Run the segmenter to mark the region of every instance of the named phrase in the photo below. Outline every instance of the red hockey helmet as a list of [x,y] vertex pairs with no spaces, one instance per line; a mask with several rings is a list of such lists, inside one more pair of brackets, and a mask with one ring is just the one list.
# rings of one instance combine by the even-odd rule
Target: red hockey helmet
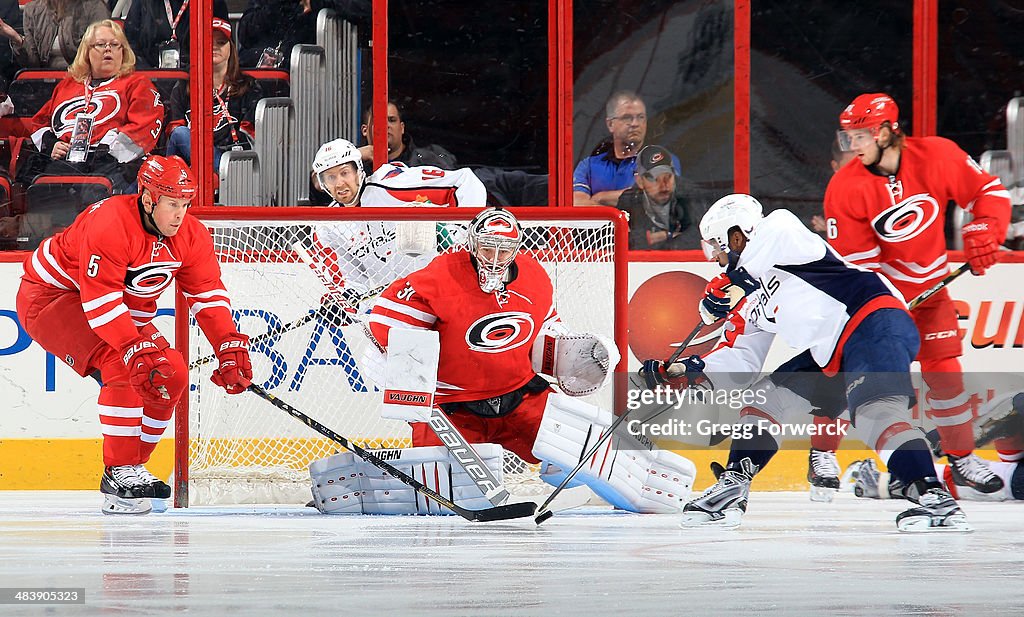
[[888,121],[894,131],[898,128],[898,107],[893,99],[889,95],[882,93],[865,93],[855,98],[850,105],[846,107],[839,117],[840,128],[844,130],[865,129],[878,127]]
[[166,157],[154,155],[147,158],[140,168],[138,176],[138,183],[140,192],[145,189],[149,190],[154,200],[158,200],[160,196],[166,196],[176,199],[184,199],[191,200],[195,197],[197,190],[196,183],[188,166],[183,159],[177,156]]

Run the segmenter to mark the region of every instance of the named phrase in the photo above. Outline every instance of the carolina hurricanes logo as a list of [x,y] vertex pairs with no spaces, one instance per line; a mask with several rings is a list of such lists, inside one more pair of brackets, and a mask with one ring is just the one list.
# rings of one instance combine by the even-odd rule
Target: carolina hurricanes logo
[[929,194],[925,193],[912,196],[882,212],[872,220],[872,225],[877,235],[883,240],[894,243],[910,240],[925,231],[937,217],[939,212],[939,206],[935,199]]
[[664,156],[661,152],[657,152],[655,153],[654,153],[650,160],[651,165],[657,164],[659,162],[664,158]]
[[516,238],[516,229],[507,219],[495,217],[485,221],[480,230],[489,234],[512,238]]
[[528,313],[520,312],[504,312],[506,313],[490,314],[479,319],[470,326],[466,334],[466,342],[471,350],[484,353],[499,353],[519,347],[533,339],[534,323],[532,318]]
[[155,262],[132,268],[127,269],[125,278],[126,292],[131,295],[138,297],[158,297],[162,292],[172,281],[175,273],[181,266],[181,262],[173,262]]
[[76,115],[82,112],[86,112],[94,118],[93,126],[97,127],[114,117],[120,112],[122,105],[119,95],[116,91],[94,92],[87,110],[84,96],[76,97],[63,102],[55,108],[52,117],[52,129],[58,136],[71,133],[74,127]]

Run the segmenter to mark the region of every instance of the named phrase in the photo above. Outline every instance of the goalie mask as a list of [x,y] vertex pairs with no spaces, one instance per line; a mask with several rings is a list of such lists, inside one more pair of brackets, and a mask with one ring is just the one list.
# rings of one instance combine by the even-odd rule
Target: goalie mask
[[[350,142],[343,139],[336,139],[320,145],[313,162],[313,170],[323,190],[329,193],[336,202],[345,207],[358,205],[365,178],[360,151]],[[350,162],[354,167],[345,169]]]
[[469,224],[468,237],[468,247],[478,274],[478,280],[481,290],[487,293],[501,290],[507,281],[507,273],[519,251],[523,235],[522,228],[514,216],[507,209],[491,208],[480,212]]
[[[762,206],[759,201],[747,194],[732,194],[719,199],[710,207],[701,220],[699,227],[702,239],[702,248],[709,261],[717,261],[720,253],[730,254],[729,231],[736,227],[749,238],[753,230],[762,221]],[[734,263],[734,259],[730,256],[729,263]]]

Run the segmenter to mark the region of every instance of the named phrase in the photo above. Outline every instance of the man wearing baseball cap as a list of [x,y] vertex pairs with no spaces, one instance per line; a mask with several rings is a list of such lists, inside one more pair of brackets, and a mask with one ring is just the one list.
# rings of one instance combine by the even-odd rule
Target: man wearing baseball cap
[[657,145],[648,145],[641,149],[636,157],[635,185],[623,192],[616,206],[627,213],[629,220],[629,249],[634,250],[676,250],[695,249],[699,247],[699,234],[696,230],[685,199],[677,193],[677,179],[673,164],[673,155],[666,149]]

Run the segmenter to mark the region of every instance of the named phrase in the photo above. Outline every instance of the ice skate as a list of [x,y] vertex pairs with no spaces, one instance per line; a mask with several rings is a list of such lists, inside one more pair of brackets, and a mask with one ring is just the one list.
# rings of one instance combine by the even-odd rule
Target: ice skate
[[949,466],[952,480],[957,487],[965,487],[982,494],[991,494],[999,492],[1005,487],[1001,478],[992,471],[984,460],[972,453],[964,457],[959,457],[948,455]]
[[170,498],[171,494],[171,487],[146,469],[142,464],[133,466],[140,479],[151,487],[152,491],[151,497],[162,499]]
[[104,503],[101,511],[105,514],[148,514],[152,509],[150,498],[154,496],[154,487],[143,479],[136,470],[135,466],[127,465],[106,467],[101,479],[100,490],[104,497]]
[[750,484],[758,469],[748,457],[724,469],[717,463],[712,463],[712,470],[717,478],[717,482],[696,499],[684,505],[681,523],[681,527],[706,526],[714,526],[726,528],[735,528],[740,524],[741,518],[746,509]]
[[901,513],[896,518],[897,529],[902,532],[933,532],[937,531],[968,532],[973,531],[956,501],[946,490],[942,489],[935,478],[916,482],[906,490],[906,497],[918,505]]
[[840,488],[840,481],[839,476],[840,470],[836,456],[834,452],[811,448],[809,455],[808,471],[807,478],[810,484],[810,491],[809,496],[812,502],[831,502]]

